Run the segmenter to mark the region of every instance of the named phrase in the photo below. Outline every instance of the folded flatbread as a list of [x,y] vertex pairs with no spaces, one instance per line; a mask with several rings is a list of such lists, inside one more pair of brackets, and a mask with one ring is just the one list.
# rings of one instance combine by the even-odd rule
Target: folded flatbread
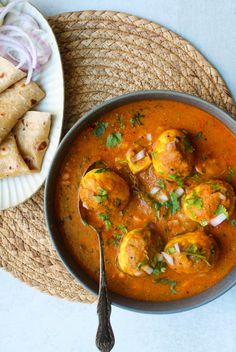
[[46,95],[41,89],[36,83],[32,81],[28,84],[25,84],[25,79],[22,79],[6,90],[0,94],[0,144],[16,124],[21,117],[37,103]]
[[9,134],[8,136],[0,146],[0,178],[2,178],[10,176],[16,176],[28,174],[31,172],[27,165],[24,161],[21,155],[17,146],[15,138],[13,134]]
[[16,68],[11,62],[7,60],[2,57],[0,57],[0,93],[2,92],[12,85],[26,76],[26,73]]
[[47,148],[49,140],[48,139],[51,123],[51,114],[47,112],[30,111],[25,114],[23,118],[19,120],[13,131],[15,135],[18,147],[23,158],[26,163],[31,170],[40,170],[43,158]]

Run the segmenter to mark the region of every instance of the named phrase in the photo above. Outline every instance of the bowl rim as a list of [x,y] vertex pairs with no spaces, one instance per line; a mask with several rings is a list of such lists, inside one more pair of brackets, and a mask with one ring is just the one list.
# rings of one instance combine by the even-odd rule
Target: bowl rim
[[[214,117],[222,122],[232,133],[236,135],[236,121],[227,113],[218,107],[198,97],[185,93],[169,90],[141,90],[119,96],[106,101],[87,112],[83,117],[79,119],[76,123],[67,133],[62,140],[51,164],[47,179],[46,178],[44,204],[46,223],[49,234],[57,253],[68,271],[76,280],[80,284],[92,293],[98,295],[98,284],[89,277],[76,263],[76,262],[66,249],[58,235],[57,227],[53,209],[54,207],[55,179],[68,149],[78,135],[87,125],[96,120],[105,113],[118,107],[135,101],[144,100],[170,100],[185,103],[196,107],[207,112]],[[158,314],[166,314],[183,312],[189,310],[199,307],[212,301],[224,294],[236,284],[236,266],[221,280],[216,284],[208,289],[200,293],[190,297],[169,301],[141,301],[119,295],[113,292],[109,292],[112,304],[121,308],[141,313]]]

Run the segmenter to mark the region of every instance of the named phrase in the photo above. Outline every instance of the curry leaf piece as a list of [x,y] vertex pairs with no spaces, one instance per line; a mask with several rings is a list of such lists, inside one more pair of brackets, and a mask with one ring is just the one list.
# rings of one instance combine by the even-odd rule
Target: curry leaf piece
[[95,126],[93,130],[93,134],[97,137],[99,137],[104,134],[105,131],[108,126],[108,122],[98,121],[95,124]]
[[106,142],[106,146],[109,148],[113,148],[115,147],[121,142],[122,138],[122,134],[119,132],[115,132],[109,135],[108,136]]

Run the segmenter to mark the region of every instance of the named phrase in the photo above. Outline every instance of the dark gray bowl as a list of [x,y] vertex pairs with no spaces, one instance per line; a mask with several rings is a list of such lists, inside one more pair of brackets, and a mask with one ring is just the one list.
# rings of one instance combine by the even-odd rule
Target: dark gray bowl
[[[128,103],[141,100],[154,99],[158,100],[163,99],[178,101],[197,107],[209,113],[225,124],[235,135],[236,133],[236,122],[227,113],[213,105],[199,98],[186,94],[173,91],[163,91],[153,90],[151,91],[141,91],[121,96],[108,101],[87,113],[83,118],[81,118],[62,140],[52,163],[46,183],[45,192],[45,209],[47,226],[53,243],[61,259],[68,270],[84,287],[96,294],[98,293],[98,286],[78,265],[67,250],[64,245],[57,227],[54,208],[54,204],[56,180],[59,169],[66,154],[72,143],[78,136],[85,126],[103,115],[103,114],[120,106]],[[236,267],[221,281],[211,288],[195,296],[170,302],[148,302],[135,300],[110,292],[111,301],[115,305],[124,308],[145,313],[156,313],[160,314],[167,313],[176,313],[198,307],[211,301],[223,294],[236,284]]]

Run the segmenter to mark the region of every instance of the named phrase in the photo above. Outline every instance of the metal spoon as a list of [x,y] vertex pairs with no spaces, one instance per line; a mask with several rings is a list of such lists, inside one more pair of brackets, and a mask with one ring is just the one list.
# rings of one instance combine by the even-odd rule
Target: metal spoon
[[[98,321],[99,321],[98,326],[96,337],[96,345],[99,350],[103,352],[110,352],[115,344],[115,339],[110,320],[111,310],[111,304],[109,298],[107,287],[105,267],[104,256],[104,249],[102,233],[102,228],[95,227],[87,221],[87,209],[84,208],[81,200],[79,198],[79,213],[82,221],[92,228],[96,233],[98,238],[100,254],[100,267],[99,290],[97,307]],[[98,163],[99,162],[95,162],[88,167],[84,174],[96,167],[97,167]]]

